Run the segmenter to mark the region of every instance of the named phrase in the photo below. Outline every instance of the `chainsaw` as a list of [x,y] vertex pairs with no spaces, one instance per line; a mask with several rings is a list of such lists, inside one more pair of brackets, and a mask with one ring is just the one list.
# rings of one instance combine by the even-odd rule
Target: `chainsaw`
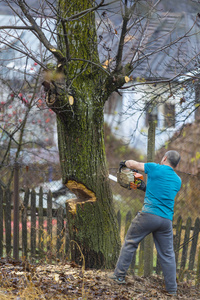
[[120,167],[117,173],[117,177],[114,176],[110,174],[109,177],[112,180],[119,183],[121,186],[130,190],[131,189],[136,190],[142,183],[145,184],[141,181],[143,181],[143,175],[139,173],[138,172],[137,170],[126,168],[128,167]]
[[136,190],[138,186],[139,185],[141,184],[143,179],[143,175],[139,173],[138,172],[137,170],[126,168],[128,167],[121,167],[123,168],[119,168],[119,170],[117,173],[117,182],[123,187],[128,189],[132,189]]

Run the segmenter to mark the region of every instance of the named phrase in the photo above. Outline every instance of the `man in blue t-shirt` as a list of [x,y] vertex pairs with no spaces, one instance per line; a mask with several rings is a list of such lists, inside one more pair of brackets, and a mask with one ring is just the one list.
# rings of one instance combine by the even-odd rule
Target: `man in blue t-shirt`
[[173,233],[172,222],[174,210],[174,199],[181,187],[181,178],[175,173],[174,169],[180,161],[180,155],[177,151],[171,150],[164,155],[161,161],[161,164],[151,163],[145,163],[129,160],[121,162],[120,165],[132,169],[136,169],[140,171],[144,171],[148,176],[147,185],[144,184],[139,188],[145,191],[144,203],[142,209],[133,220],[126,235],[124,244],[121,250],[114,273],[110,278],[114,279],[118,283],[125,283],[125,276],[139,243],[150,233],[152,233],[162,269],[165,281],[166,289],[170,295],[176,295],[177,290],[176,275],[176,267],[175,256],[173,248]]

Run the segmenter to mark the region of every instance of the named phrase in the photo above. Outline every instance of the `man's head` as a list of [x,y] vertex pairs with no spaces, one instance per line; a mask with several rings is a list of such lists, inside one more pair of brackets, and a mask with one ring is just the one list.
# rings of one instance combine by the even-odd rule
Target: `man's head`
[[161,161],[161,164],[169,165],[173,168],[175,168],[178,164],[181,158],[180,154],[176,151],[175,150],[171,150],[167,152],[166,152],[164,156]]

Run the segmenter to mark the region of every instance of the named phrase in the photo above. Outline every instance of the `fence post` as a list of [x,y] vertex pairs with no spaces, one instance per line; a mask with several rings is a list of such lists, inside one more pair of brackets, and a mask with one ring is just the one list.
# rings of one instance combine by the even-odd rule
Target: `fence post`
[[196,286],[200,287],[200,249],[199,251],[197,261],[197,267],[196,282]]
[[19,164],[16,162],[14,166],[14,219],[13,238],[13,256],[15,260],[19,260]]
[[180,268],[180,271],[185,269],[186,262],[187,258],[188,246],[188,242],[186,241],[189,241],[190,235],[191,225],[192,221],[190,217],[187,220],[186,224],[185,235],[184,240],[184,244],[182,252],[182,256]]
[[[150,108],[152,109],[149,113],[149,120],[148,139],[147,159],[148,162],[153,162],[155,157],[155,130],[156,126],[155,117],[155,107]],[[153,238],[152,234],[149,234],[144,240],[144,252],[145,250],[144,259],[144,275],[145,277],[150,276],[153,270]]]
[[59,258],[64,257],[64,249],[63,245],[64,241],[64,210],[62,206],[60,206],[57,210],[57,257]]
[[38,246],[39,250],[39,254],[40,258],[43,256],[44,252],[44,235],[43,218],[43,191],[42,187],[40,187],[39,194],[39,208],[38,212],[39,218],[39,248]]
[[182,224],[183,221],[181,216],[179,216],[177,220],[176,231],[176,235],[174,240],[175,246],[174,244],[175,256],[176,263],[177,267],[178,265],[179,249],[181,240]]
[[195,222],[193,234],[192,246],[191,247],[189,263],[189,268],[187,269],[192,270],[193,270],[195,258],[196,251],[197,247],[198,237],[200,230],[200,220],[198,217]]
[[51,191],[49,191],[47,197],[47,236],[48,234],[47,239],[47,251],[49,258],[50,259],[52,255],[52,246],[51,248],[52,240],[52,195]]
[[32,260],[35,259],[36,251],[36,193],[34,189],[31,192],[31,256]]
[[124,238],[126,235],[132,220],[132,215],[130,211],[128,211],[128,213],[126,215],[125,223],[125,227]]
[[22,222],[22,253],[23,257],[27,258],[27,211],[29,199],[29,196],[30,192],[28,188],[26,188],[24,198],[22,209],[22,216],[21,214]]
[[11,194],[9,189],[8,188],[5,192],[5,202],[6,204],[4,212],[5,217],[4,219],[5,223],[6,241],[6,252],[7,256],[10,256],[11,254]]
[[138,275],[141,276],[143,275],[144,271],[144,246],[145,240],[142,240],[139,247],[139,256],[138,271]]
[[70,241],[69,230],[69,226],[67,217],[66,218],[65,234],[65,251],[66,255],[68,255],[70,250]]

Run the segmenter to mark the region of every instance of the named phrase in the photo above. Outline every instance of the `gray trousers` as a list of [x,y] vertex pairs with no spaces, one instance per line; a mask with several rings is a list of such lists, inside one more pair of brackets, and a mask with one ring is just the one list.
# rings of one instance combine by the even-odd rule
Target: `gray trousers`
[[176,267],[175,256],[173,248],[173,236],[172,221],[168,219],[163,218],[159,216],[148,213],[140,212],[133,220],[130,226],[126,235],[124,244],[121,249],[120,255],[114,272],[116,276],[121,277],[125,276],[130,265],[134,254],[137,248],[139,243],[150,233],[152,233],[162,269],[165,281],[166,290],[169,292],[176,292],[177,288],[176,277]]

